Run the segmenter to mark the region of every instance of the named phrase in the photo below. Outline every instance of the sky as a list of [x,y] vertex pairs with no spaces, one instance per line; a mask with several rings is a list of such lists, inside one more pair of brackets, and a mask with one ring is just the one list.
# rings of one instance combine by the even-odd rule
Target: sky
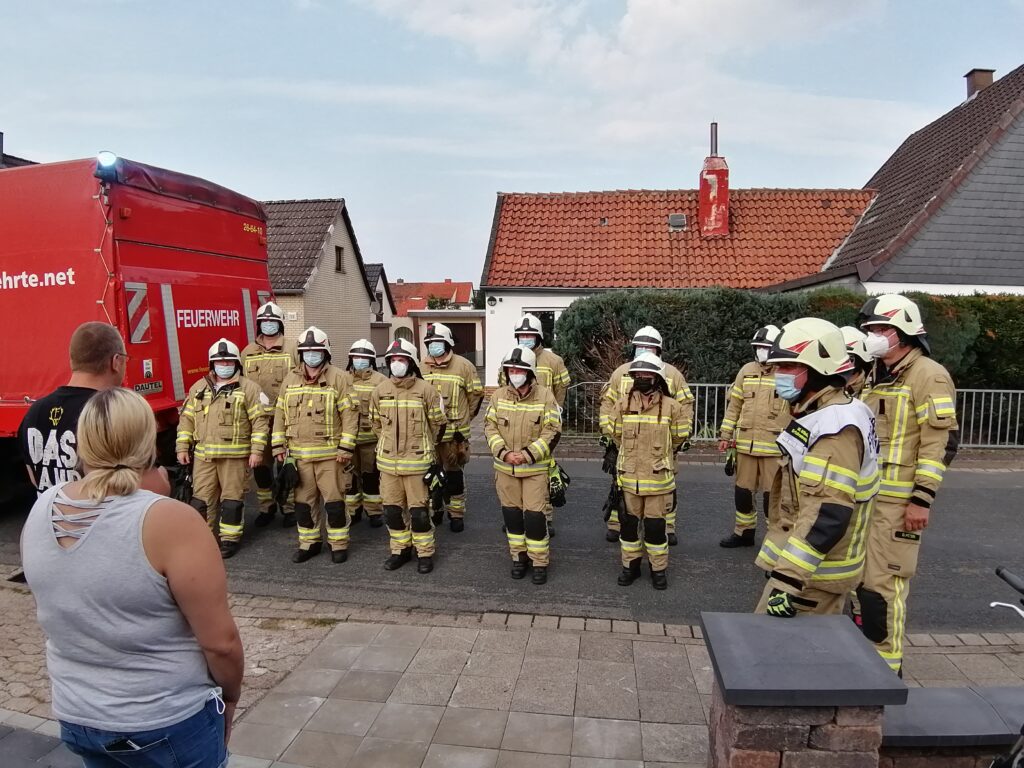
[[1024,0],[614,0],[174,0],[0,0],[0,125],[7,153],[45,162],[91,156],[100,150],[203,177],[261,200],[344,196],[366,262],[383,262],[390,280],[480,279],[498,191],[517,192],[694,188],[708,148],[708,123],[719,121],[719,151],[729,160],[731,187],[861,187],[907,135],[959,104],[967,95],[962,75],[975,66],[997,69],[997,77],[1024,63]]

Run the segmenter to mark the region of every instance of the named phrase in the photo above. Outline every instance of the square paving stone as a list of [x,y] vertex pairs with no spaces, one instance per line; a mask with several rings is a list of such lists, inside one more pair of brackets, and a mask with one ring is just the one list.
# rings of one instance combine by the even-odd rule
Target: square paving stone
[[46,735],[24,730],[16,730],[0,740],[0,766],[7,759],[20,758],[29,761],[34,761],[51,752],[61,744],[59,740]]
[[513,678],[519,675],[523,665],[524,657],[522,653],[500,653],[474,652],[468,655],[466,664],[462,674],[474,676]]
[[530,637],[526,650],[526,656],[561,657],[561,658],[578,659],[580,646],[580,637],[579,633],[559,631],[535,630],[530,633]]
[[271,725],[241,722],[233,725],[229,747],[232,752],[247,756],[274,760],[278,758],[299,733],[299,728],[288,728]]
[[579,662],[579,680],[580,684],[603,685],[616,685],[636,690],[636,676],[634,664],[630,662],[620,662],[585,659]]
[[367,737],[363,741],[346,768],[420,768],[429,746],[427,742],[407,741]]
[[574,714],[576,687],[575,676],[539,678],[527,678],[521,676],[516,685],[510,707],[512,711],[556,715],[570,715]]
[[1006,680],[1014,673],[994,654],[960,654],[949,657],[960,672],[975,682],[985,685],[994,685]]
[[587,659],[628,663],[632,664],[634,659],[633,650],[633,643],[628,639],[609,634],[601,634],[588,632],[581,635],[580,659]]
[[962,673],[948,656],[940,654],[913,654],[906,656],[904,663],[905,672],[916,679],[952,679],[962,677]]
[[464,708],[448,708],[443,716],[433,739],[435,743],[472,747],[489,748],[499,748],[501,743],[509,714],[504,711]]
[[515,712],[510,712],[503,740],[501,746],[501,750],[536,751],[552,754],[569,754],[572,748],[573,728],[573,717]]
[[358,670],[354,670],[346,673],[330,695],[331,698],[338,698],[365,701],[385,702],[388,698],[403,675],[397,672],[378,672]]
[[346,674],[345,670],[317,668],[307,668],[294,671],[273,689],[273,693],[326,697],[330,695],[337,685]]
[[290,728],[302,728],[324,702],[325,698],[288,694],[269,693],[263,700],[244,715],[243,721],[252,724],[262,724]]
[[638,690],[655,690],[688,692],[696,690],[695,682],[691,675],[689,664],[670,657],[638,659],[635,664]]
[[508,710],[510,706],[513,692],[516,684],[516,678],[511,676],[507,677],[490,677],[470,676],[465,674],[460,677],[451,697],[449,706],[499,710]]
[[416,647],[380,647],[372,646],[364,648],[351,666],[352,669],[371,671],[381,671],[404,672],[418,651]]
[[577,685],[574,712],[577,716],[592,718],[606,718],[638,721],[640,714],[638,697],[636,687],[628,688],[613,684],[590,685],[581,683]]
[[365,646],[333,645],[322,644],[303,660],[298,669],[323,669],[348,670],[363,651]]
[[383,739],[430,742],[444,712],[444,707],[388,703],[382,708],[367,735]]
[[464,651],[468,653],[472,650],[480,630],[467,628],[451,627],[433,627],[429,632],[421,647]]
[[691,693],[655,691],[648,691],[644,690],[639,692],[640,719],[646,722],[669,723],[697,725],[706,724],[705,712],[699,695],[695,690]]
[[[587,757],[571,756],[570,768],[645,768],[645,763],[638,760],[624,760]],[[647,766],[653,765],[647,762]]]
[[379,647],[408,647],[419,648],[429,633],[430,627],[396,625],[389,625],[382,628],[372,644]]
[[306,730],[361,737],[365,736],[383,706],[381,703],[336,699],[327,700],[305,726]]
[[405,673],[388,699],[388,703],[397,703],[446,706],[458,680],[458,675],[424,674]]
[[471,747],[434,744],[430,746],[421,768],[494,768],[498,758],[498,751],[494,749],[484,749]]
[[321,644],[326,646],[349,645],[359,646],[371,644],[382,630],[382,625],[376,625],[357,623],[342,623],[333,628]]
[[[40,758],[37,762],[38,766],[45,766],[48,768],[82,768],[82,759],[68,750],[64,744],[61,744],[52,751]],[[263,766],[251,766],[251,768],[263,768]],[[270,761],[266,761],[268,765]]]
[[[270,768],[272,761],[267,759],[255,758],[232,754],[229,759],[227,768]],[[81,758],[75,758],[79,761],[75,764],[75,768],[81,768]]]
[[643,757],[645,761],[655,761],[701,763],[707,759],[708,730],[706,726],[651,723],[641,723]]
[[469,656],[468,652],[460,650],[436,649],[420,648],[407,669],[407,673],[424,674],[440,674],[459,675],[465,667]]
[[627,760],[642,760],[640,723],[621,720],[575,717],[572,749],[571,754],[587,757]]
[[343,735],[310,731],[303,731],[292,743],[282,756],[282,761],[314,768],[346,768],[360,745],[362,738],[358,736]]
[[496,768],[570,768],[570,757],[566,755],[531,753],[512,751],[500,751]]
[[689,659],[690,672],[699,693],[708,694],[712,692],[714,677],[713,667],[707,649],[703,646],[684,646],[687,650],[687,655]]
[[500,653],[517,653],[521,654],[525,652],[531,633],[526,631],[496,630],[481,630],[473,647],[473,652]]
[[542,679],[553,678],[566,679],[571,678],[576,680],[578,672],[578,658],[532,656],[527,655],[519,675],[520,679]]

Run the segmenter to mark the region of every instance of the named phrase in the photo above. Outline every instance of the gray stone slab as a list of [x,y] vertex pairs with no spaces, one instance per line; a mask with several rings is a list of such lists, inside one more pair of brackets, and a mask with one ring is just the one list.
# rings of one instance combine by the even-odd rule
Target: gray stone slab
[[370,644],[379,634],[382,629],[381,625],[374,625],[355,623],[344,623],[336,626],[327,636],[322,645],[327,646],[345,645],[360,646]]
[[60,744],[59,739],[25,730],[16,730],[0,740],[0,765],[4,765],[5,758],[17,758],[34,761],[51,752]]
[[359,670],[374,671],[404,672],[416,654],[418,649],[414,647],[398,647],[392,646],[382,647],[373,646],[364,648],[352,664],[350,668]]
[[418,626],[390,625],[382,628],[372,644],[379,647],[408,647],[419,648],[429,634],[430,628]]
[[590,684],[580,682],[576,688],[576,694],[574,714],[581,717],[596,718],[607,718],[623,720],[639,720],[639,705],[636,686],[628,687],[616,684]]
[[642,760],[641,732],[639,722],[610,719],[598,719],[582,717],[575,717],[571,755],[577,756],[623,760]]
[[386,702],[403,675],[398,672],[380,672],[360,670],[355,670],[347,672],[330,694],[331,698],[378,702]]
[[443,717],[433,738],[434,743],[494,749],[500,747],[508,717],[508,712],[504,711],[466,708],[448,708]]
[[451,695],[458,680],[458,675],[428,674],[416,674],[406,673],[395,688],[388,700],[389,703],[399,703],[444,706],[448,704]]
[[329,696],[346,674],[345,670],[341,670],[321,668],[303,668],[293,672],[273,689],[274,693],[306,695],[306,696],[325,697]]
[[695,691],[690,693],[641,690],[639,694],[640,719],[646,722],[654,722],[698,725],[706,723],[705,711],[699,695]]
[[510,709],[514,711],[553,715],[572,715],[574,711],[576,688],[575,675],[569,675],[537,678],[520,677],[516,686]]
[[1024,691],[1019,687],[974,687],[975,692],[982,698],[989,703],[1009,728],[1019,730],[1024,721]]
[[1019,724],[1011,729],[990,704],[970,688],[911,688],[906,705],[885,707],[883,726],[883,746],[906,747],[1002,746],[1012,744],[1019,735]]
[[[849,619],[843,616],[810,616],[793,619],[780,619],[764,615],[702,612],[701,617],[703,631],[717,680],[727,704],[753,706],[872,706],[904,703],[907,699],[907,686],[893,674],[869,642]],[[777,664],[779,648],[786,648],[786,664]]]
[[499,710],[508,710],[510,705],[516,682],[515,676],[501,677],[484,677],[470,676],[465,674],[460,677],[451,697],[449,706]]
[[529,631],[484,629],[480,631],[473,648],[473,652],[521,654],[525,652],[530,635]]
[[570,768],[570,755],[564,755],[533,753],[514,751],[500,751],[496,768]]
[[472,650],[479,633],[477,629],[454,627],[433,627],[420,647],[464,651],[468,653]]
[[634,659],[633,654],[633,644],[630,639],[610,634],[603,634],[588,632],[581,635],[580,656],[581,660],[585,659],[615,662],[632,663]]
[[[73,753],[62,743],[62,744],[49,753],[45,755],[37,761],[39,766],[46,766],[46,768],[81,768],[82,764],[82,759]],[[262,766],[253,766],[250,768],[262,768]],[[248,768],[243,765],[238,768]]]
[[579,655],[580,645],[580,634],[571,632],[563,631],[534,630],[530,634],[529,642],[526,651],[526,656],[556,657],[560,658],[577,659]]
[[420,768],[429,746],[427,742],[406,741],[390,739],[367,737],[362,742],[346,768]]
[[413,659],[406,671],[415,674],[438,674],[459,675],[465,667],[469,655],[467,651],[431,648],[421,648]]
[[241,722],[233,725],[229,747],[232,752],[247,756],[274,760],[278,758],[299,733],[299,728],[287,728],[262,724]]
[[362,741],[361,737],[311,731],[302,731],[281,757],[283,762],[315,768],[346,768]]
[[290,694],[270,693],[244,715],[243,722],[251,724],[262,724],[290,728],[302,728],[324,702],[325,698]]
[[472,652],[468,657],[462,675],[505,678],[518,676],[523,665],[523,653],[502,653]]
[[572,745],[574,721],[572,717],[516,712],[510,712],[501,749],[527,752],[531,751],[554,754],[570,754]]
[[494,749],[488,749],[438,744],[432,744],[429,748],[421,768],[494,768],[498,758],[498,751]]
[[349,645],[329,645],[325,640],[314,652],[304,659],[300,665],[300,669],[323,669],[348,670],[364,650],[365,646]]
[[305,726],[306,730],[362,737],[365,736],[383,706],[379,703],[338,699],[328,699]]
[[413,741],[430,742],[444,712],[444,707],[400,704],[386,704],[381,710],[368,733],[372,737]]
[[[626,760],[603,758],[572,756],[570,762],[569,768],[644,768],[653,764],[637,760]],[[670,768],[677,768],[677,764],[673,764]]]
[[679,762],[688,763],[702,763],[707,759],[708,743],[708,730],[706,726],[652,723],[641,723],[643,757],[645,761]]

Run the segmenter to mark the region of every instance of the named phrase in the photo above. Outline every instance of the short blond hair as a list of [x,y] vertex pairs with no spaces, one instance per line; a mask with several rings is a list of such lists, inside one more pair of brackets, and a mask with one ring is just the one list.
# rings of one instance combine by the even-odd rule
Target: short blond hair
[[125,352],[125,344],[118,330],[112,325],[96,321],[84,323],[77,328],[72,335],[69,347],[70,365],[72,371],[94,374],[103,374],[114,356]]
[[88,470],[83,485],[83,492],[88,498],[98,501],[108,496],[127,496],[139,489],[142,474],[152,466],[156,456],[156,421],[151,408],[144,398],[131,390],[119,387],[98,392],[87,402],[80,416],[77,429],[78,454]]

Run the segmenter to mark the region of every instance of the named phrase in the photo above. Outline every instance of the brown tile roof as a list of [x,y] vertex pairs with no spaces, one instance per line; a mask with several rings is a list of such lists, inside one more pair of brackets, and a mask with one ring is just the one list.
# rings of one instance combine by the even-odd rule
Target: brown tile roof
[[877,191],[877,197],[837,254],[827,265],[828,270],[842,269],[879,255],[885,249],[897,250],[907,238],[910,229],[916,230],[930,214],[926,207],[935,195],[948,194],[966,175],[974,163],[961,170],[962,166],[987,149],[991,134],[1024,97],[1024,66],[1020,66],[930,124],[910,135],[865,185]]
[[344,199],[321,199],[317,200],[284,200],[263,202],[267,212],[267,230],[269,269],[271,284],[275,291],[289,291],[302,290],[306,285],[319,259],[329,228],[334,222],[344,206]]
[[410,310],[427,309],[427,300],[431,297],[446,298],[456,305],[466,305],[471,304],[473,296],[473,282],[455,282],[447,278],[444,282],[408,282],[390,283],[389,285],[396,304],[398,316],[406,316]]
[[[598,288],[641,287],[682,288],[721,285],[743,288],[759,287],[816,272],[846,236],[872,198],[870,190],[730,189],[730,236],[702,240],[697,227],[697,190],[640,190],[545,194],[499,194],[491,240],[481,282],[483,287],[516,287]],[[686,230],[670,232],[668,216],[679,212],[687,216]]]

